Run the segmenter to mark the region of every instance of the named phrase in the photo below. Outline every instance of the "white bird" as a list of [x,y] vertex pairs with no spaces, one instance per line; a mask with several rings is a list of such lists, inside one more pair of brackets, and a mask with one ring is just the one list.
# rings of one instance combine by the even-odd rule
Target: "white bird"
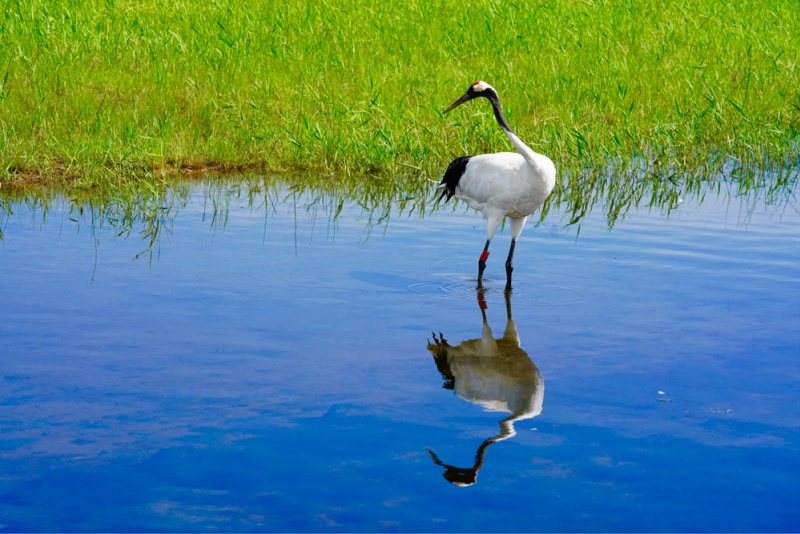
[[555,185],[556,171],[554,164],[547,156],[537,153],[521,141],[509,126],[503,114],[496,90],[484,81],[475,81],[465,94],[444,111],[445,114],[463,103],[478,97],[485,97],[491,102],[495,117],[517,152],[503,152],[462,157],[457,158],[450,163],[437,190],[443,191],[438,200],[446,196],[446,201],[453,197],[464,201],[472,208],[481,212],[487,221],[487,238],[484,249],[479,258],[478,289],[482,288],[482,279],[489,253],[489,244],[505,217],[509,217],[512,237],[506,264],[507,281],[505,291],[510,293],[513,267],[513,258],[515,246],[529,216],[541,206]]
[[502,337],[496,339],[488,323],[486,311],[487,306],[482,293],[478,291],[478,302],[482,316],[482,337],[463,341],[456,346],[450,345],[441,333],[437,336],[433,333],[433,342],[428,341],[427,348],[432,353],[436,366],[445,381],[443,388],[453,390],[458,396],[487,410],[511,413],[508,417],[499,421],[500,433],[483,441],[476,453],[473,467],[459,467],[443,463],[432,450],[427,449],[434,462],[445,469],[444,477],[453,484],[463,486],[474,484],[479,471],[483,465],[487,449],[491,444],[516,436],[515,423],[538,416],[543,410],[544,382],[538,369],[529,356],[521,347],[520,338],[512,313],[510,293],[506,293],[506,324]]

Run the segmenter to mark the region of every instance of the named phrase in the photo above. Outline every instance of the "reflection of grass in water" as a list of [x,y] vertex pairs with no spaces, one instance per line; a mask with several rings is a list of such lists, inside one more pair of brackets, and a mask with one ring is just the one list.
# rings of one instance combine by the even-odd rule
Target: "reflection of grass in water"
[[6,224],[15,218],[15,206],[25,206],[35,224],[44,224],[47,220],[52,204],[63,202],[66,206],[65,220],[74,224],[77,231],[85,227],[94,235],[106,230],[117,237],[127,238],[136,233],[143,241],[146,247],[136,257],[146,254],[151,260],[158,252],[158,245],[165,232],[171,231],[172,222],[186,202],[188,189],[180,185],[166,189],[164,184],[150,180],[133,183],[124,183],[108,189],[75,190],[67,196],[48,190],[36,188],[10,189],[0,192],[0,240],[3,236]]
[[153,169],[248,169],[271,171],[314,171],[385,184],[390,175],[406,190],[424,178],[438,178],[449,160],[458,155],[507,149],[507,143],[484,106],[442,117],[439,112],[478,77],[498,87],[509,119],[523,139],[555,160],[566,192],[604,173],[608,163],[637,161],[655,181],[673,172],[713,174],[728,161],[736,161],[746,180],[758,166],[797,166],[800,125],[800,14],[795,3],[754,0],[722,4],[709,0],[690,2],[523,2],[395,2],[373,6],[352,0],[332,2],[156,2],[11,0],[0,13],[0,175],[5,180],[33,179],[84,188],[149,175]]
[[[119,237],[139,236],[145,245],[138,257],[144,254],[152,260],[159,253],[159,240],[171,230],[174,219],[188,203],[190,190],[198,185],[203,188],[203,218],[213,231],[225,228],[232,203],[260,211],[268,218],[278,205],[285,204],[306,212],[314,219],[320,217],[333,224],[346,204],[359,207],[365,216],[365,240],[372,232],[385,230],[393,217],[424,217],[439,209],[464,210],[464,205],[453,202],[443,206],[436,202],[432,184],[421,181],[409,186],[388,178],[365,181],[335,181],[320,175],[285,175],[277,177],[246,174],[232,177],[209,177],[199,183],[188,180],[173,181],[170,185],[157,181],[133,183],[107,190],[75,191],[68,197],[37,188],[0,190],[0,240],[8,222],[15,219],[14,206],[25,205],[38,222],[45,223],[52,202],[64,201],[68,203],[68,219],[79,229],[85,225],[93,232],[105,229]],[[757,174],[744,184],[723,180],[710,181],[701,176],[686,176],[681,180],[672,175],[656,180],[609,170],[605,173],[589,173],[585,187],[559,188],[548,200],[538,218],[542,221],[551,210],[563,210],[569,217],[565,224],[580,224],[582,218],[594,210],[602,210],[610,229],[632,209],[644,207],[668,214],[683,202],[700,204],[706,196],[735,197],[739,203],[749,207],[770,206],[776,210],[795,205],[799,171],[787,171],[773,175]]]
[[668,214],[685,201],[700,203],[707,194],[716,196],[733,194],[746,199],[748,206],[760,202],[767,205],[782,206],[794,200],[800,175],[800,167],[774,169],[770,172],[753,169],[744,178],[741,167],[725,167],[711,176],[700,172],[679,174],[666,169],[650,168],[646,170],[630,165],[624,168],[610,166],[600,171],[589,171],[579,180],[556,189],[545,206],[545,213],[550,206],[563,206],[571,216],[570,223],[576,223],[594,209],[602,209],[610,228],[632,208],[647,207]]

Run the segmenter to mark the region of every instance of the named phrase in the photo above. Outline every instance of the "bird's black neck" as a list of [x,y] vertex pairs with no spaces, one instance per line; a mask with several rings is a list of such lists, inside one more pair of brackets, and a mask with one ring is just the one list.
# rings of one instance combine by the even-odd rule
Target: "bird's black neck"
[[491,92],[485,96],[488,98],[492,105],[496,119],[499,124],[505,131],[513,133],[513,131],[510,127],[505,118],[501,107],[498,95],[494,92]]

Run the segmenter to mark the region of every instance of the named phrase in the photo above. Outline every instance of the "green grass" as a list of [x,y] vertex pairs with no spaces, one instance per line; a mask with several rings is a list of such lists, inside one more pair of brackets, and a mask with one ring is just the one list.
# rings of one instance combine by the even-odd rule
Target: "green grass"
[[412,191],[429,179],[437,180],[448,162],[457,155],[510,149],[483,100],[443,116],[439,112],[459,96],[474,79],[484,79],[498,88],[509,121],[527,143],[552,158],[559,169],[563,195],[584,187],[599,187],[617,172],[657,177],[732,174],[743,179],[768,169],[797,168],[800,151],[800,10],[796,1],[746,0],[724,4],[711,0],[682,2],[561,0],[546,2],[415,0],[377,4],[352,0],[199,2],[152,0],[0,0],[0,184],[38,183],[71,189],[120,187],[179,171],[211,169],[275,172],[312,171],[343,183],[375,180]]

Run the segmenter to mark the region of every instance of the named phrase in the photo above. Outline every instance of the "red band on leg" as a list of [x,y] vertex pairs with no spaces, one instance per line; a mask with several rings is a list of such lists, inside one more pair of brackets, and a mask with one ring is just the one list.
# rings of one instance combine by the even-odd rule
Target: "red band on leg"
[[488,250],[484,250],[481,255],[479,259],[483,262],[486,262],[489,256],[489,252]]

